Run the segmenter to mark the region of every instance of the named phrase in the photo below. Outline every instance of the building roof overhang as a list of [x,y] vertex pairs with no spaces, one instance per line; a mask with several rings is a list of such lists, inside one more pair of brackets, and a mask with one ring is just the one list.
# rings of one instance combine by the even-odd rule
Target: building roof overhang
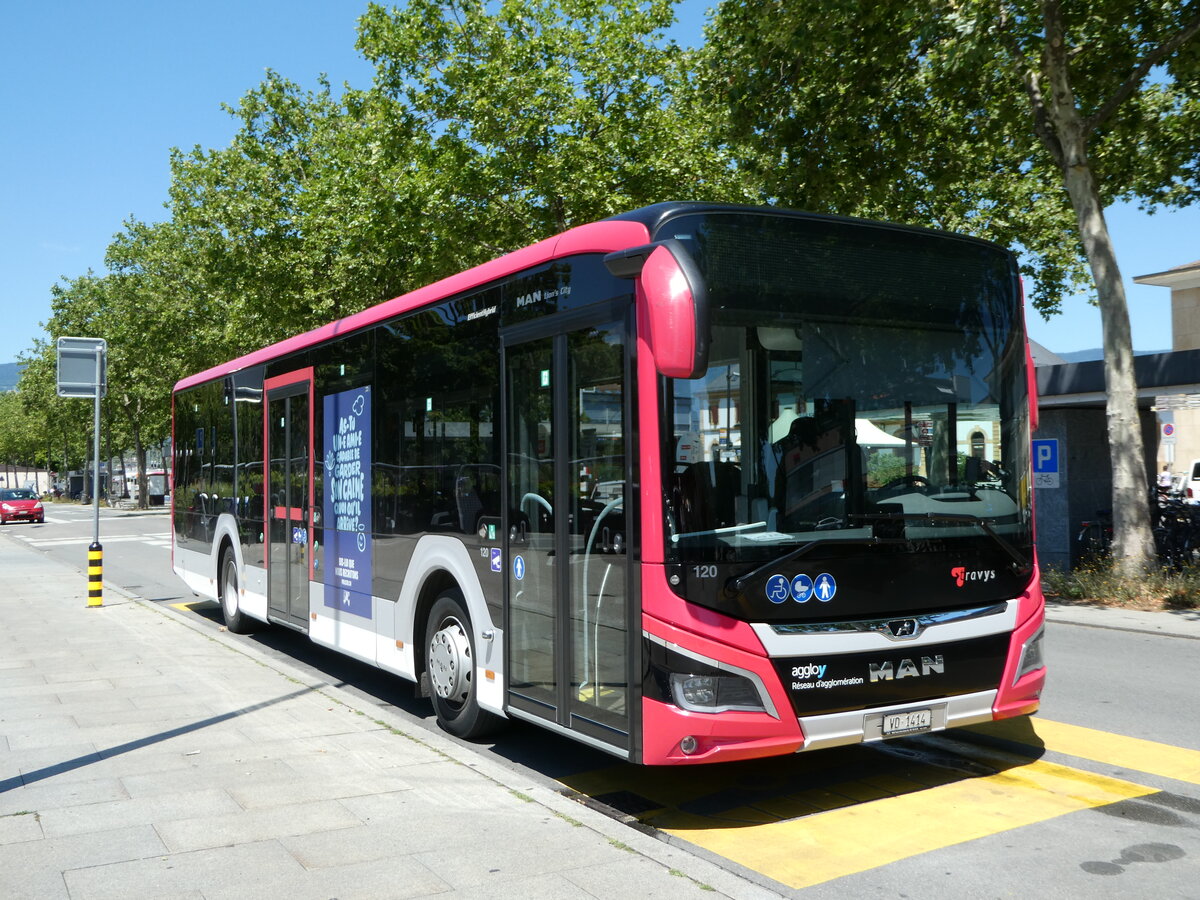
[[1175,267],[1166,271],[1133,277],[1134,283],[1168,287],[1176,290],[1200,287],[1200,260],[1194,262]]

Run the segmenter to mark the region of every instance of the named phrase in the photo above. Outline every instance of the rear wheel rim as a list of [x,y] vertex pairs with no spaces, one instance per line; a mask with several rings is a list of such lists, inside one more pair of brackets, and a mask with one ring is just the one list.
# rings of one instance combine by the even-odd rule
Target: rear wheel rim
[[238,609],[237,598],[237,586],[236,567],[231,563],[226,564],[223,582],[223,597],[226,615],[229,617],[236,615]]

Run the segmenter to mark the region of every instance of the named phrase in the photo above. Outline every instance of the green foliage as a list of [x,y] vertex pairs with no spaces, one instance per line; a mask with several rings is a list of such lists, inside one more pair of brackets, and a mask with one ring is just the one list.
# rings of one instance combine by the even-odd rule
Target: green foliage
[[489,5],[475,0],[413,0],[405,8],[388,10],[373,4],[360,21],[359,49],[378,68],[373,96],[398,104],[429,139],[421,164],[437,206],[437,235],[455,249],[451,270],[511,250],[572,226],[664,198],[721,199],[745,196],[733,172],[701,127],[700,105],[687,78],[688,55],[662,36],[673,20],[673,1],[511,0]]

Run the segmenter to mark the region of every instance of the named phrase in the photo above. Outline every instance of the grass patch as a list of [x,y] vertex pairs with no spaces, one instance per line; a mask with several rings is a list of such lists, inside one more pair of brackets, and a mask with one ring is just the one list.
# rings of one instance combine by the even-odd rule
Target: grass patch
[[554,815],[576,828],[583,827],[583,823],[561,812],[553,811]]
[[1178,571],[1158,569],[1137,578],[1123,578],[1114,571],[1111,560],[1099,560],[1085,563],[1068,572],[1051,567],[1042,571],[1042,587],[1048,599],[1070,602],[1080,602],[1112,607],[1151,611],[1170,610],[1188,610],[1200,608],[1200,566],[1190,566]]

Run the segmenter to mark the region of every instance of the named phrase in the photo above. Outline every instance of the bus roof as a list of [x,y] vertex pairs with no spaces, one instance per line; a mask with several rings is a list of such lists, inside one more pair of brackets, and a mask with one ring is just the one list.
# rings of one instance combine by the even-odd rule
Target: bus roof
[[390,319],[403,313],[479,287],[521,270],[563,257],[583,253],[606,253],[646,243],[650,239],[646,225],[635,220],[614,218],[583,225],[390,300],[385,301],[348,316],[181,379],[173,388],[178,391],[296,352]]
[[809,213],[785,208],[717,203],[672,201],[649,205],[575,228],[356,313],[181,379],[173,389],[179,391],[296,352],[390,319],[409,311],[482,286],[519,271],[562,257],[583,253],[605,253],[646,244],[666,221],[679,215],[707,213],[759,213],[871,226],[902,231],[931,234],[985,245],[1004,251],[999,245],[970,236],[918,227],[824,214]]

